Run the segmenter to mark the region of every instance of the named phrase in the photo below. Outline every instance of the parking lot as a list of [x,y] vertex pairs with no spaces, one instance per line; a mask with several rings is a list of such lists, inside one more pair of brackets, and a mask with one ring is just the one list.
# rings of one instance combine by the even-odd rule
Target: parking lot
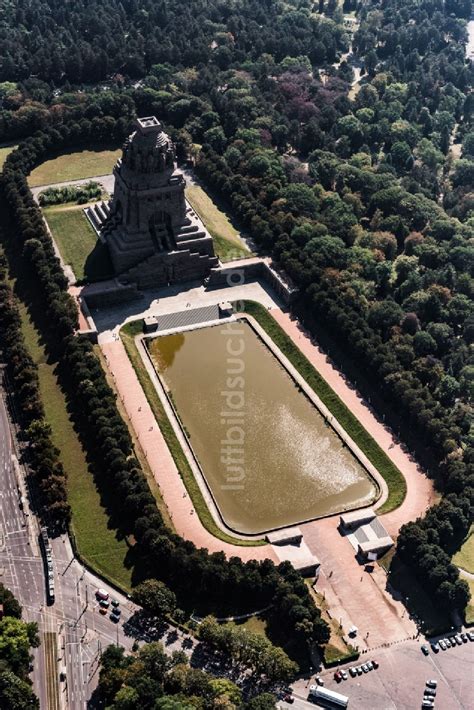
[[[474,642],[469,642],[434,654],[431,650],[426,657],[421,650],[421,643],[409,641],[362,655],[357,663],[340,666],[348,671],[351,665],[359,665],[375,658],[379,664],[379,668],[354,678],[348,674],[348,679],[337,683],[334,679],[334,669],[324,671],[320,674],[324,681],[325,687],[335,690],[349,697],[349,708],[356,710],[414,710],[421,708],[426,680],[433,679],[437,681],[436,697],[434,704],[434,710],[469,710],[473,707],[474,681],[472,669],[474,657]],[[308,680],[299,681],[293,685],[295,698],[292,708],[315,706],[306,702],[308,695]],[[281,707],[286,707],[286,703],[280,703]]]

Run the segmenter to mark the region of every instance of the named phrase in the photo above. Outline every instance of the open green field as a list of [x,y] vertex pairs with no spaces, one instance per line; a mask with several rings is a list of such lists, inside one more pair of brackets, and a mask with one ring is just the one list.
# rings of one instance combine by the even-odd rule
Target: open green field
[[467,605],[465,616],[466,624],[470,625],[474,624],[474,579],[461,576],[468,584],[470,589],[471,597],[470,603]]
[[0,170],[2,170],[4,164],[7,157],[17,146],[16,144],[10,144],[12,145],[8,145],[0,146]]
[[55,371],[55,365],[48,361],[39,333],[32,322],[26,307],[21,303],[22,329],[27,346],[38,368],[41,396],[45,409],[46,418],[52,429],[52,440],[60,452],[60,457],[68,478],[68,500],[72,509],[72,529],[79,552],[84,561],[99,573],[127,591],[131,586],[131,570],[126,568],[124,562],[129,549],[125,540],[117,538],[116,530],[109,528],[109,516],[102,506],[99,494],[86,461],[86,457],[69,416],[64,395],[60,387]]
[[266,544],[263,540],[242,540],[231,536],[222,531],[216,524],[201,493],[200,489],[170,422],[166,414],[157,392],[150,378],[135,344],[135,337],[143,332],[143,320],[138,320],[127,324],[121,328],[120,334],[130,360],[169,449],[199,517],[205,528],[216,537],[226,542],[238,545],[251,546]]
[[378,510],[378,514],[388,512],[400,506],[406,496],[406,483],[403,475],[369,434],[323,378],[271,316],[265,308],[256,302],[245,301],[245,310],[248,314],[253,316],[264,329],[282,352],[320,398],[352,439],[368,458],[385,480],[388,486],[388,497],[386,501]]
[[29,186],[33,187],[103,175],[110,174],[117,159],[121,154],[121,149],[115,150],[85,150],[68,154],[64,154],[43,163],[33,170],[28,179]]
[[206,192],[200,187],[196,185],[189,185],[186,189],[186,197],[191,205],[202,221],[213,238],[216,254],[220,259],[223,262],[250,256],[251,253],[242,240],[237,230],[223,211],[219,209]]
[[78,281],[97,281],[111,276],[113,272],[112,266],[106,245],[99,241],[96,234],[83,212],[83,206],[60,205],[44,208],[43,212],[57,245],[66,264],[71,266]]
[[472,526],[467,537],[459,551],[455,555],[452,561],[455,565],[472,574],[474,574],[474,526]]

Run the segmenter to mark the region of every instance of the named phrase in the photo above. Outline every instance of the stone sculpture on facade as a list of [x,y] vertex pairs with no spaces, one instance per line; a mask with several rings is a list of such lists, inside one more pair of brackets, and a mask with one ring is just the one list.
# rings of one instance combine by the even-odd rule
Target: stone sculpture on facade
[[125,140],[122,157],[117,162],[113,170],[115,181],[113,199],[108,205],[104,205],[88,215],[103,240],[107,243],[115,272],[121,282],[136,283],[139,289],[165,285],[172,283],[204,279],[219,262],[214,253],[212,238],[185,199],[185,180],[181,172],[176,169],[174,146],[155,116],[137,119],[136,130]]

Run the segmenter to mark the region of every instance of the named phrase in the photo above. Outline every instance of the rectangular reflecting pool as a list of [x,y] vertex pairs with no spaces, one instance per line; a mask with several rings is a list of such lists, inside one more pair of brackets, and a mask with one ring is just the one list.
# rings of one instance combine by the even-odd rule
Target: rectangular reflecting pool
[[243,320],[149,339],[148,348],[156,369],[175,406],[214,499],[227,526],[240,533],[254,534],[369,504],[376,498],[377,488],[363,467],[341,440],[248,323]]

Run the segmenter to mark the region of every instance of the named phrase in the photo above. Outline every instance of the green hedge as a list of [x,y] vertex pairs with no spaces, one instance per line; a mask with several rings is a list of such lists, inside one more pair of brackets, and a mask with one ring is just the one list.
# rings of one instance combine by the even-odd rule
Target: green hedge
[[388,489],[388,498],[377,512],[385,513],[395,509],[401,505],[406,495],[406,482],[402,474],[372,437],[364,428],[359,421],[342,401],[289,337],[282,329],[264,306],[252,301],[243,301],[245,312],[253,317],[267,333],[281,351],[319,397],[352,439],[378,471],[387,483]]
[[212,535],[225,542],[241,546],[259,546],[267,544],[264,540],[259,539],[253,540],[248,540],[232,537],[217,526],[202,495],[201,491],[182,448],[164,409],[160,399],[144,365],[135,344],[135,337],[143,332],[143,320],[137,320],[123,326],[120,333],[124,346],[151,408],[154,414],[164,438],[202,524]]

